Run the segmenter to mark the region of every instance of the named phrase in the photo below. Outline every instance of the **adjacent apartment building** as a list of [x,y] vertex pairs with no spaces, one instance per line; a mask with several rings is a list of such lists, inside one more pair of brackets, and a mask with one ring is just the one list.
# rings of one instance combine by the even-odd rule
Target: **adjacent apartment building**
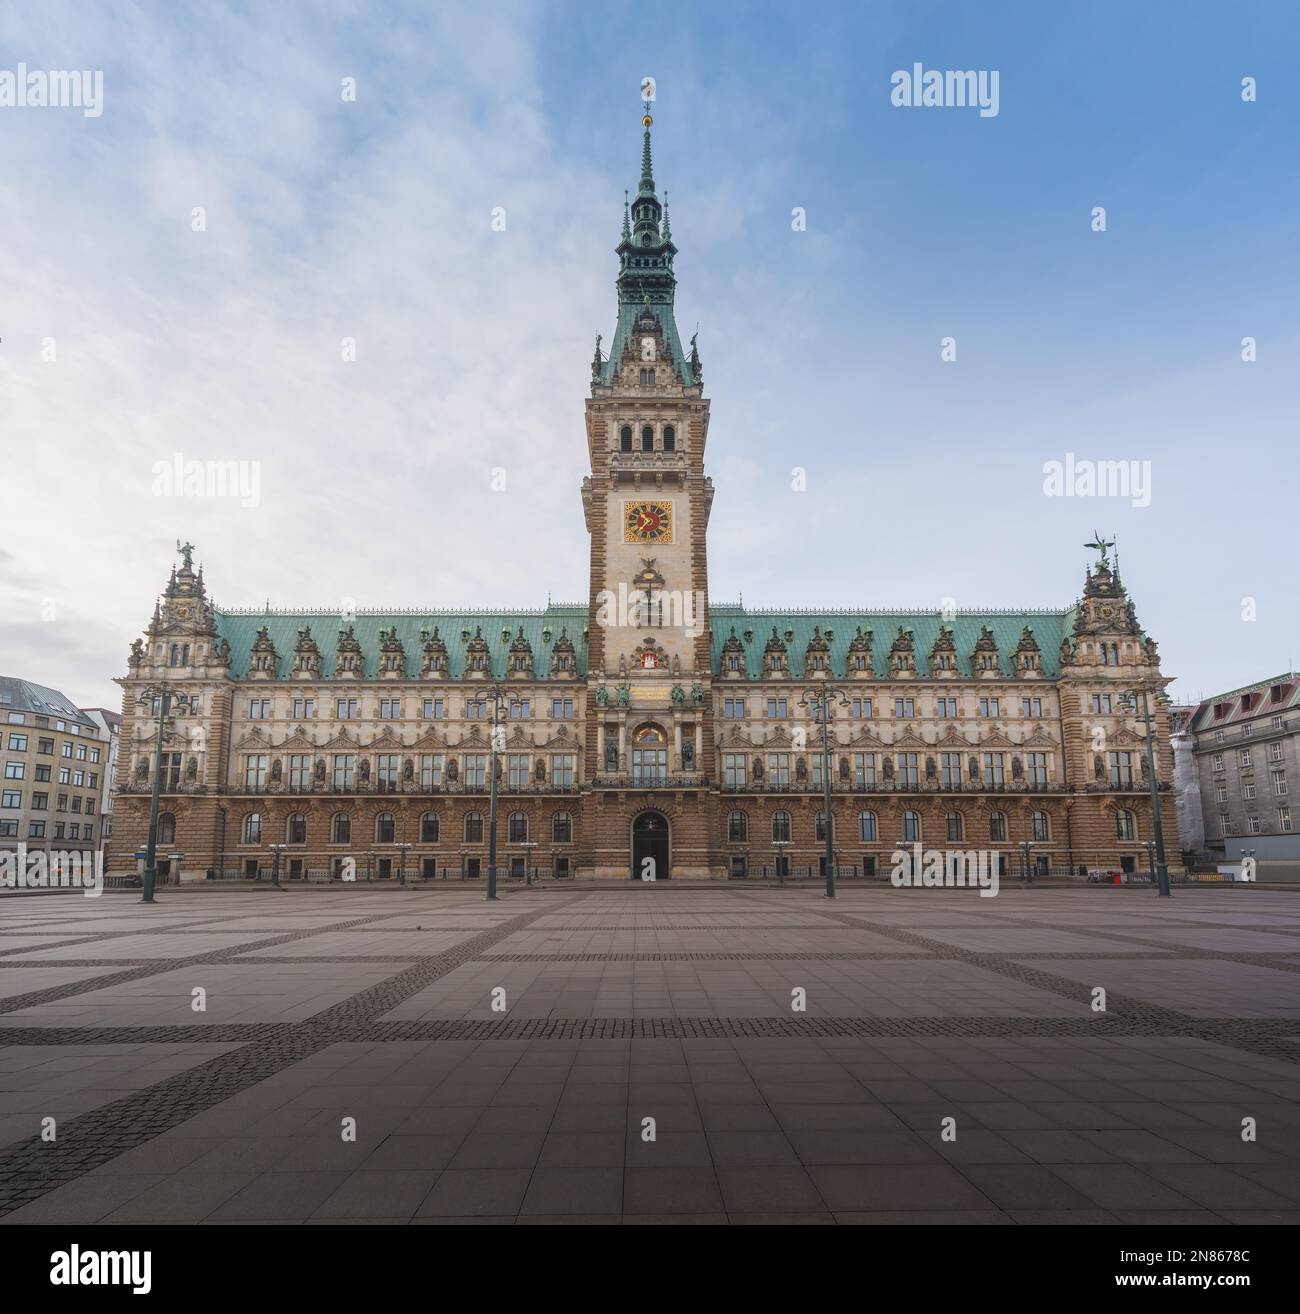
[[110,733],[63,693],[18,677],[0,677],[0,730],[2,741],[3,782],[0,791],[0,849],[16,849],[21,842],[31,851],[42,848],[91,854],[100,844],[101,805],[110,783]]
[[1225,862],[1253,855],[1260,866],[1260,879],[1300,879],[1300,836],[1295,829],[1292,787],[1300,777],[1300,676],[1288,672],[1206,699],[1193,709],[1174,709],[1171,725],[1176,785],[1187,785],[1179,791],[1183,809],[1200,808],[1199,829],[1188,816],[1181,819],[1180,833],[1185,837],[1200,830],[1206,855]]

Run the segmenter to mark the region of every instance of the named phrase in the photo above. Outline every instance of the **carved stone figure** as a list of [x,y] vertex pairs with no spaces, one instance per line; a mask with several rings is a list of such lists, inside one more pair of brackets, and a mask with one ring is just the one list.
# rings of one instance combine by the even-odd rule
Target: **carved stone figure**
[[838,770],[840,779],[847,782],[850,778],[850,766],[848,757],[842,755],[839,759],[839,763]]
[[674,705],[681,706],[685,704],[686,696],[685,691],[680,684],[674,684],[670,692],[671,699]]
[[595,697],[598,706],[603,707],[608,706],[609,696],[608,687],[602,686],[597,689]]
[[618,747],[616,742],[612,739],[606,742],[605,758],[606,770],[610,772],[616,772],[618,768]]
[[687,740],[683,745],[682,755],[683,767],[684,771],[694,771],[695,767],[695,750],[693,742]]
[[704,699],[704,690],[700,684],[694,684],[691,689],[691,699],[694,706],[702,706]]
[[270,779],[273,784],[279,784],[282,780],[283,770],[282,759],[277,757],[272,761],[271,768]]
[[404,759],[402,777],[403,775],[403,782],[409,784],[414,782],[414,766],[412,758],[408,757]]
[[761,783],[764,777],[764,771],[763,762],[760,757],[755,757],[753,761],[753,769],[752,773],[753,779],[756,783]]
[[630,684],[625,682],[616,687],[616,701],[618,706],[628,706],[630,702],[630,695],[631,691]]
[[147,758],[142,756],[137,762],[135,772],[136,781],[142,782],[147,780],[149,776],[149,763]]
[[1023,776],[1023,766],[1021,757],[1018,755],[1012,756],[1012,774],[1013,780],[1020,780]]
[[534,777],[535,781],[540,784],[547,780],[545,759],[540,756],[535,760]]
[[314,779],[316,783],[324,784],[326,778],[326,764],[323,757],[316,757],[314,765]]
[[368,757],[362,757],[359,764],[359,769],[358,773],[360,782],[364,785],[369,783],[370,777],[370,762]]
[[446,773],[446,777],[449,783],[454,784],[458,779],[458,760],[453,756],[447,763]]
[[143,662],[144,656],[144,645],[142,640],[138,638],[131,644],[131,651],[130,664],[134,665],[138,665]]
[[186,782],[193,783],[197,780],[198,770],[197,756],[191,755],[188,759],[186,767]]
[[1103,758],[1101,754],[1094,754],[1094,778],[1098,781],[1104,781],[1105,777],[1105,770]]

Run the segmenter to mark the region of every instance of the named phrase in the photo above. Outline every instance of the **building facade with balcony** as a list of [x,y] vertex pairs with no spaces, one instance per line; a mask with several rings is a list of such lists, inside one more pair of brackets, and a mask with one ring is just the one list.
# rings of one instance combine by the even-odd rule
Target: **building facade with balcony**
[[[1002,850],[1008,864],[1078,868],[1140,866],[1153,832],[1143,729],[1119,706],[1122,692],[1141,686],[1154,698],[1158,780],[1169,787],[1166,678],[1103,543],[1076,602],[1056,610],[971,612],[757,611],[709,601],[707,547],[713,483],[704,470],[710,411],[696,339],[684,347],[675,323],[675,252],[667,207],[657,199],[646,113],[639,189],[625,205],[619,256],[617,325],[607,353],[597,337],[585,414],[590,471],[579,492],[591,544],[586,602],[522,612],[234,611],[214,606],[187,544],[125,674],[116,851],[123,864],[146,837],[157,727],[141,692],[166,686],[195,700],[164,728],[160,849],[184,852],[187,873],[268,870],[270,843],[286,844],[287,874],[337,872],[478,875],[486,868],[491,763],[500,774],[499,866],[582,876],[718,877],[818,865],[825,833],[822,734],[808,691],[835,691],[828,730],[835,862],[860,874],[885,875],[898,845]],[[1179,851],[1172,807],[1164,817],[1170,852]]]

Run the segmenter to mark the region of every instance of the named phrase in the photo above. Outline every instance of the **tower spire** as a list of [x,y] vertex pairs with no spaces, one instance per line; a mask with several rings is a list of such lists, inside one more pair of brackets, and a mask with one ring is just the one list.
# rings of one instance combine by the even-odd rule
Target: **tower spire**
[[622,236],[624,241],[631,240],[628,191],[625,188],[624,210]]
[[639,189],[639,194],[653,196],[655,192],[652,163],[650,127],[654,121],[649,111],[649,103],[645,102],[642,121],[643,125],[643,144],[641,174]]

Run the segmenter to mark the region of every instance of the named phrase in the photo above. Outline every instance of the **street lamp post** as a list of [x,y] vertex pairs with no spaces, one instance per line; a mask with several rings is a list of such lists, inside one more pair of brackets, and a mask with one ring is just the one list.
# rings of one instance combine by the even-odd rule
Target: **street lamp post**
[[281,855],[289,846],[285,843],[272,843],[267,846],[273,852],[272,883],[272,887],[278,890],[282,888],[279,881],[279,872]]
[[521,842],[521,846],[525,851],[525,884],[531,886],[534,882],[534,868],[532,864],[532,851],[537,847],[538,841],[529,839]]
[[825,827],[825,858],[826,898],[835,898],[835,884],[831,779],[831,753],[829,729],[832,698],[837,699],[841,706],[848,706],[849,700],[842,690],[829,685],[818,687],[808,687],[798,705],[811,709],[815,718],[820,720],[822,731],[822,763]]
[[505,731],[501,724],[503,707],[522,705],[518,696],[503,689],[499,684],[495,684],[475,701],[481,704],[490,703],[492,711],[491,719],[489,768],[490,774],[490,798],[488,880],[485,901],[496,901],[498,800],[498,753],[504,745]]
[[1157,883],[1157,874],[1155,860],[1155,844],[1153,840],[1147,840],[1142,842],[1142,846],[1147,853],[1149,870],[1153,884]]
[[157,834],[160,798],[162,749],[167,730],[166,723],[169,710],[174,706],[177,712],[187,715],[191,710],[190,695],[174,693],[164,685],[149,685],[138,695],[137,704],[151,707],[156,700],[158,706],[156,739],[153,768],[153,778],[150,817],[141,903],[155,903]]
[[1022,884],[1030,883],[1032,879],[1030,875],[1030,865],[1032,857],[1033,843],[1027,840],[1022,840],[1019,845],[1022,858]]
[[[1132,690],[1120,695],[1119,706],[1144,724],[1146,735],[1146,757],[1150,787],[1153,823],[1157,860],[1156,874],[1159,886],[1159,897],[1171,897],[1168,869],[1163,836],[1158,781],[1154,751],[1155,718],[1151,713],[1147,686],[1143,685],[1137,690]],[[1140,711],[1138,701],[1139,692],[1141,696]]]
[[401,841],[394,844],[399,852],[399,884],[404,888],[406,887],[405,874],[405,856],[412,846],[410,842],[406,841]]

